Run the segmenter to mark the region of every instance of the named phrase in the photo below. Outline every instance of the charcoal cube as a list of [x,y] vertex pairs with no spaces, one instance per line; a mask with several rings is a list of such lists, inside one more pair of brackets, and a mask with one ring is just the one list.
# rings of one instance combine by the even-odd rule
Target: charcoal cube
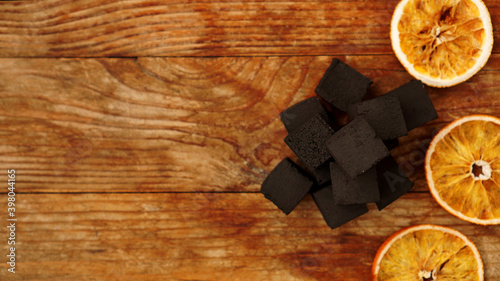
[[335,160],[344,171],[352,178],[366,171],[389,154],[388,150],[380,138],[377,137],[374,129],[369,125],[367,121],[360,117],[357,117],[326,140],[326,147]]
[[418,80],[414,80],[386,94],[390,96],[392,95],[398,97],[404,116],[407,129],[409,131],[435,119],[439,117],[428,95],[422,82]]
[[335,107],[343,111],[347,111],[349,106],[362,100],[373,80],[371,80],[343,62],[335,58],[333,60],[320,81],[315,90],[317,94]]
[[320,99],[317,97],[311,97],[296,104],[281,112],[280,117],[288,133],[290,133],[308,120],[318,114],[328,123],[330,123],[329,117],[327,113],[321,103]]
[[377,169],[377,176],[380,194],[380,200],[376,204],[379,210],[382,210],[400,197],[406,193],[413,187],[414,183],[410,181],[392,156],[388,156],[378,163],[376,167]]
[[285,142],[304,164],[312,171],[316,169],[330,159],[332,159],[325,146],[325,140],[333,135],[334,131],[319,114],[307,121],[289,134],[284,140]]
[[383,141],[383,142],[389,151],[390,150],[391,150],[395,148],[399,145],[399,141],[396,137],[395,139],[391,139]]
[[301,168],[288,158],[285,158],[276,166],[262,183],[261,190],[265,197],[271,201],[287,215],[293,210],[309,191],[313,185],[313,182]]
[[330,164],[333,160],[331,157],[330,161],[328,161],[323,164],[312,172],[313,175],[316,180],[317,185],[323,185],[330,182],[331,180],[330,168]]
[[325,185],[321,187],[312,191],[311,193],[313,198],[325,221],[330,228],[334,229],[364,214],[368,212],[368,208],[365,204],[343,205],[338,205],[334,204],[333,198],[332,187],[329,185]]
[[376,132],[378,137],[383,140],[388,140],[407,135],[408,132],[406,126],[405,120],[398,97],[394,95],[385,95],[372,99],[363,101],[353,105],[349,109],[349,115],[351,119],[359,116],[363,118],[373,127]]
[[345,205],[350,204],[355,204],[374,203],[380,201],[379,187],[378,187],[376,167],[372,167],[367,171],[359,175],[353,179],[348,176],[335,162],[330,162],[333,196],[335,204]]

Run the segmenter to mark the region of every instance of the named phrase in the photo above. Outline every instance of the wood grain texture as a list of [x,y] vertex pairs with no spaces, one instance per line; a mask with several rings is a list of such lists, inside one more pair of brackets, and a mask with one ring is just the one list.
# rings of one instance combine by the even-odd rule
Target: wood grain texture
[[[398,0],[378,1],[367,0],[351,1],[267,1],[241,2],[224,0],[215,2],[203,0],[196,1],[182,0],[178,1],[122,0],[44,0],[46,1],[0,2],[0,57],[82,57],[139,56],[239,56],[272,55],[334,55],[357,54],[392,54],[389,35],[391,17]],[[499,6],[498,1],[486,0],[496,30],[496,22]],[[495,44],[494,51],[499,51]]]
[[[283,142],[286,132],[279,118],[279,113],[289,106],[314,94],[314,88],[329,64],[331,57],[273,57],[233,58],[154,58],[122,59],[0,59],[0,86],[0,169],[18,169],[19,187],[23,192],[108,192],[131,191],[258,191],[261,183],[272,168],[287,155],[297,160]],[[455,118],[474,113],[482,113],[500,116],[499,72],[500,62],[498,55],[494,55],[483,71],[467,82],[449,89],[427,89],[441,117],[400,139],[401,146],[391,151],[417,185],[413,190],[422,191],[427,190],[422,167],[427,144],[436,131]],[[367,97],[381,95],[411,79],[393,56],[346,56],[341,58],[375,81]],[[0,181],[6,179],[6,174],[0,174]]]
[[[11,280],[73,280],[156,280],[334,280],[351,281],[368,280],[372,261],[378,248],[389,235],[403,227],[423,223],[439,224],[452,227],[464,233],[478,246],[482,256],[488,281],[500,279],[500,262],[497,257],[500,250],[500,228],[476,226],[453,217],[440,208],[427,193],[407,195],[380,213],[372,207],[369,213],[335,230],[327,227],[309,195],[290,216],[286,216],[260,194],[22,194],[18,196],[18,215],[19,219],[17,253],[19,273],[8,275],[5,262],[0,264],[0,278]],[[6,196],[0,195],[0,216],[4,215]],[[6,227],[1,227],[0,236],[7,237]],[[6,243],[0,243],[1,252],[6,252]]]
[[[391,52],[388,24],[398,0],[269,1],[151,0],[46,0],[41,1],[0,1],[0,172],[0,183],[7,183],[6,169],[16,168],[17,272],[14,276],[6,270],[7,239],[0,244],[0,280],[102,281],[222,280],[333,280],[352,281],[369,280],[372,261],[378,248],[389,235],[405,226],[428,223],[450,226],[464,233],[479,247],[485,265],[486,281],[500,280],[500,228],[473,225],[455,218],[439,207],[429,194],[423,174],[423,161],[427,145],[438,129],[458,117],[478,113],[500,116],[500,57],[497,43],[487,65],[469,81],[448,89],[427,89],[441,118],[409,133],[392,153],[415,184],[413,191],[379,213],[373,205],[369,213],[335,230],[327,227],[310,196],[306,197],[289,217],[258,193],[262,181],[281,159],[288,156],[297,160],[283,142],[286,132],[279,119],[282,110],[310,96],[333,57],[338,57],[373,80],[368,98],[378,96],[412,79]],[[5,224],[0,229],[0,237],[8,237],[6,225],[7,205],[6,189],[0,189],[0,218]],[[498,43],[499,1],[485,0],[492,17],[495,39]],[[339,124],[346,123],[346,117],[337,114]]]

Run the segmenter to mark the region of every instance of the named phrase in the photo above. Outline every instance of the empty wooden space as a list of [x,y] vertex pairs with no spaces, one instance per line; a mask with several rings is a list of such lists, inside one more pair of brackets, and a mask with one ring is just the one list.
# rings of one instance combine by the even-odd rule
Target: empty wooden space
[[[500,280],[500,227],[473,225],[450,216],[429,195],[423,169],[423,158],[428,144],[437,130],[456,118],[476,113],[500,116],[500,57],[497,46],[485,67],[469,81],[448,89],[426,88],[439,114],[438,119],[410,132],[391,153],[415,183],[413,191],[379,213],[372,205],[369,213],[335,230],[326,226],[310,195],[287,217],[259,193],[260,185],[270,171],[284,157],[296,158],[283,141],[287,133],[279,118],[279,112],[314,94],[314,89],[334,56],[338,57],[374,81],[367,97],[380,96],[412,79],[392,53],[388,27],[396,1],[262,1],[248,2],[195,0],[191,1],[48,0],[43,1],[0,1],[0,182],[4,187],[0,192],[0,257],[0,280],[356,280],[369,280],[372,261],[379,246],[393,232],[413,224],[430,223],[453,227],[469,236],[483,255],[487,280]],[[16,169],[17,260],[16,275],[7,271],[7,169]],[[485,2],[491,14],[496,38],[500,12],[500,3],[490,0]]]

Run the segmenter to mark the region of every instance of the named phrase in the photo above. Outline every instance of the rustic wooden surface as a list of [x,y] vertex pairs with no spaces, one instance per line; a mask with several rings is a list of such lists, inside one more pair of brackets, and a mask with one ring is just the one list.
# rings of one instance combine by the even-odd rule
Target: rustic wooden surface
[[[451,216],[432,200],[428,193],[409,193],[392,205],[389,210],[380,213],[373,206],[369,213],[333,231],[326,226],[311,197],[307,196],[292,214],[286,217],[258,193],[218,194],[192,193],[130,194],[113,194],[19,194],[19,216],[22,220],[18,247],[19,271],[14,278],[8,275],[5,264],[0,265],[0,277],[4,280],[220,280],[368,280],[372,261],[379,245],[392,233],[403,227],[424,222],[450,226],[468,235],[481,251],[489,280],[500,280],[500,227],[477,227]],[[4,203],[6,196],[0,196]]]
[[[0,172],[0,182],[5,183],[0,198],[0,221],[7,223],[6,169],[16,169],[18,198],[17,261],[16,274],[7,273],[7,228],[0,227],[0,274],[2,280],[368,280],[372,261],[379,246],[391,233],[409,225],[429,223],[451,226],[469,236],[478,247],[483,257],[487,280],[500,280],[500,228],[476,226],[454,218],[439,207],[428,193],[422,166],[427,143],[438,129],[457,117],[478,113],[500,116],[500,57],[497,44],[487,66],[469,81],[448,89],[427,89],[441,118],[411,132],[392,153],[416,185],[412,192],[379,213],[372,205],[368,214],[335,230],[328,229],[309,195],[288,218],[258,192],[261,183],[272,168],[284,157],[293,155],[283,142],[286,132],[278,116],[283,109],[314,94],[313,90],[333,57],[338,57],[375,81],[368,97],[379,96],[411,79],[392,53],[389,37],[389,21],[397,1],[265,1],[261,2],[203,1],[64,1],[42,1],[0,2]],[[496,40],[500,1],[484,1],[491,12]]]

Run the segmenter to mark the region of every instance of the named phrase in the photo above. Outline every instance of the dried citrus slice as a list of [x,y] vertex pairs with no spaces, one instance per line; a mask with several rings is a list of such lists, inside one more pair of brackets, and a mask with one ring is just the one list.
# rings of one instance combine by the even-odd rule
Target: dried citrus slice
[[431,194],[442,207],[452,214],[462,219],[473,223],[485,225],[490,224],[500,224],[500,118],[484,115],[472,115],[457,119],[442,129],[433,139],[426,154],[425,165],[426,176]]
[[391,28],[391,39],[392,47],[399,60],[411,75],[430,86],[439,87],[447,87],[455,85],[469,79],[483,67],[491,54],[493,43],[492,25],[489,13],[484,3],[480,0],[402,0],[397,6],[392,17]]
[[387,239],[379,249],[373,263],[372,272],[374,281],[420,281],[424,280],[447,281],[455,280],[470,281],[484,280],[484,273],[482,261],[479,252],[475,246],[465,235],[451,228],[433,225],[419,225],[403,229],[395,233]]

